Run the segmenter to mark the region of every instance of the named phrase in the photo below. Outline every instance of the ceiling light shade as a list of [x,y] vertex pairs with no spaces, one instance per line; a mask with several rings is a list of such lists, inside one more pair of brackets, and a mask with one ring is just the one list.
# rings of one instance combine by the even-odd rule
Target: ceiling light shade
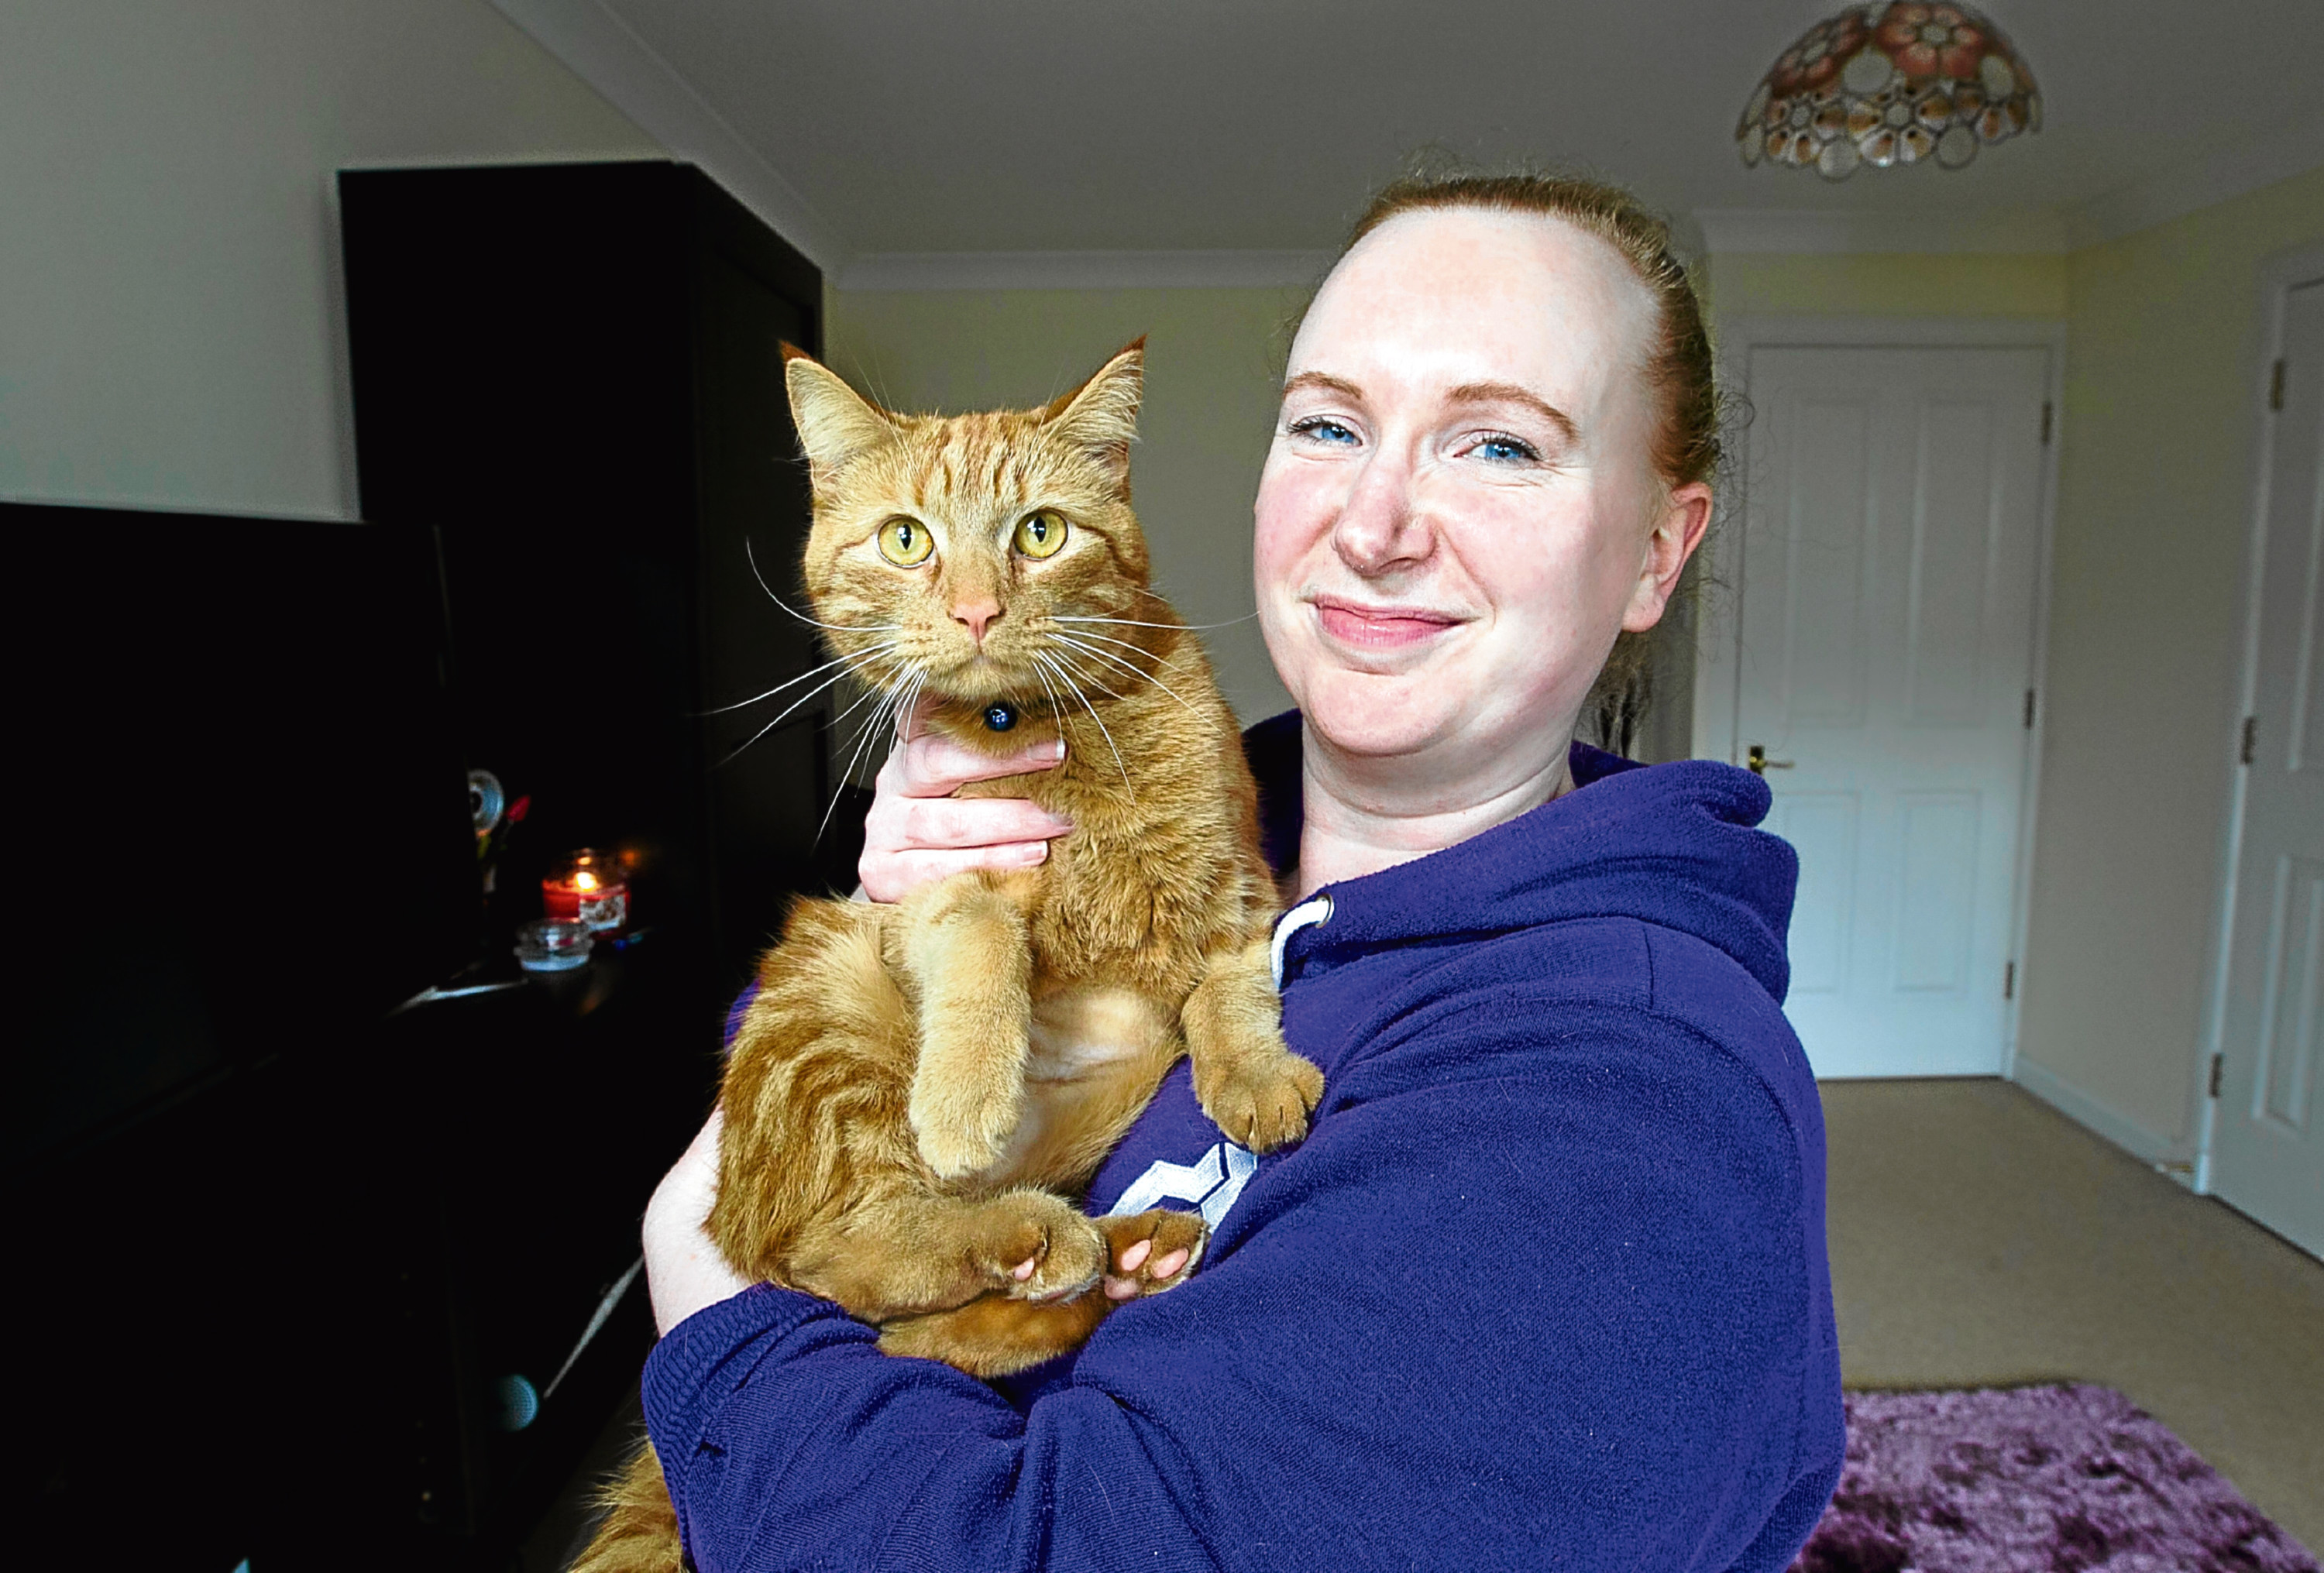
[[1865,165],[1879,169],[1932,161],[1947,170],[1965,167],[1983,147],[2041,127],[2041,101],[2034,77],[2014,45],[1982,13],[1956,0],[1932,4],[1893,0],[1850,6],[1813,27],[1782,54],[1756,88],[1736,128],[1737,146],[1747,167],[1766,163],[1813,170],[1831,180],[1845,179]]

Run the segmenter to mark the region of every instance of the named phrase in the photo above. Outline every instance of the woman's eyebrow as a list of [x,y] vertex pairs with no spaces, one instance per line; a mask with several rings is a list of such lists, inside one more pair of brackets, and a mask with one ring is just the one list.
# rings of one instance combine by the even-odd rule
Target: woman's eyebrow
[[1578,440],[1578,430],[1573,421],[1565,414],[1519,384],[1489,382],[1464,384],[1452,390],[1446,398],[1449,403],[1510,402],[1526,408],[1558,429],[1563,440],[1570,444]]
[[1351,400],[1360,401],[1363,396],[1361,389],[1351,382],[1322,372],[1303,372],[1287,379],[1283,387],[1284,396],[1312,388],[1338,393]]

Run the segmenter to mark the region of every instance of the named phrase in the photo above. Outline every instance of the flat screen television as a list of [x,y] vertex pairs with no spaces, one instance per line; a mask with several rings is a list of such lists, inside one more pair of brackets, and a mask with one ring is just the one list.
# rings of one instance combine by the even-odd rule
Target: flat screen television
[[443,605],[432,532],[427,529],[84,507],[0,504],[12,566],[16,828],[0,864],[30,964],[20,971],[32,1018],[6,1120],[11,1167],[95,1138],[250,1063],[314,1049],[447,976],[474,952],[480,898],[465,777],[447,704]]

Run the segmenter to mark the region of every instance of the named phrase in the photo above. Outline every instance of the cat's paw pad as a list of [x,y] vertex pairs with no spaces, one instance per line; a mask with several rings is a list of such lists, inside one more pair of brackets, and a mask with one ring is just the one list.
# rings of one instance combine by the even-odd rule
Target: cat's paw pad
[[1054,1196],[1028,1196],[991,1228],[980,1250],[982,1267],[992,1283],[1011,1297],[1029,1301],[1069,1300],[1096,1285],[1108,1259],[1106,1240],[1092,1221]]
[[1197,1067],[1196,1091],[1204,1112],[1222,1132],[1254,1153],[1263,1153],[1305,1137],[1309,1116],[1321,1096],[1323,1074],[1314,1063],[1286,1050],[1270,1053],[1256,1053],[1239,1058],[1223,1070],[1205,1077]]
[[1135,1216],[1102,1218],[1097,1224],[1106,1239],[1108,1256],[1104,1290],[1109,1300],[1124,1301],[1164,1292],[1185,1283],[1201,1259],[1208,1242],[1208,1228],[1199,1214],[1157,1209]]
[[936,1092],[915,1088],[908,1116],[922,1159],[940,1179],[957,1179],[988,1170],[1002,1157],[1022,1114],[1022,1097],[981,1096],[957,1088]]

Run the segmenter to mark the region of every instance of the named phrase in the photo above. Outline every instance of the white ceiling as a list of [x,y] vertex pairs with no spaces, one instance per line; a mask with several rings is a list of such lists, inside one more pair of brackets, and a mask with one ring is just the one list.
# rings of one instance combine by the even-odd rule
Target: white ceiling
[[494,0],[661,140],[740,187],[829,269],[873,253],[1309,251],[1333,245],[1362,197],[1425,144],[1484,161],[1530,157],[1609,173],[1678,215],[1820,214],[1863,228],[1929,214],[1993,235],[2052,235],[2141,184],[2255,181],[2324,160],[2324,0],[1998,0],[1992,11],[2043,82],[2046,124],[2041,134],[1988,150],[1966,171],[1867,171],[1837,187],[1803,171],[1740,166],[1729,137],[1738,109],[1775,56],[1826,9],[1807,0]]

